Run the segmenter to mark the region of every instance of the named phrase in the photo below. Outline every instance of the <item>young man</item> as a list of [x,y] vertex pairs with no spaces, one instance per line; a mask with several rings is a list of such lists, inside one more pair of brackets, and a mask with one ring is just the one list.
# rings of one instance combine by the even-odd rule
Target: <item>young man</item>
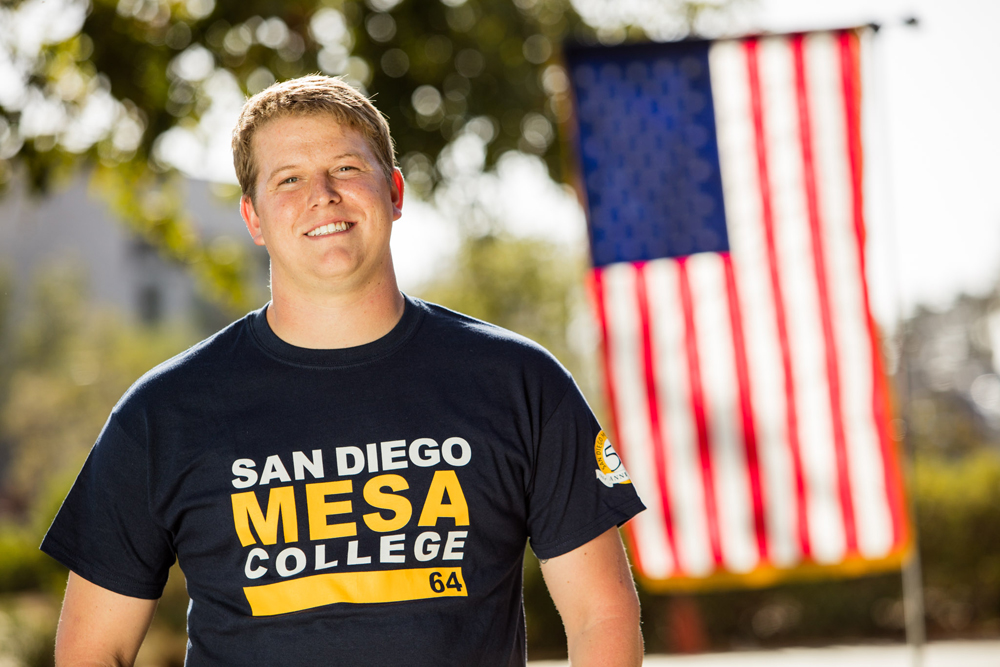
[[404,187],[385,120],[367,99],[339,80],[314,76],[275,85],[247,101],[233,136],[234,160],[244,194],[240,208],[250,234],[270,254],[272,302],[142,377],[118,403],[41,547],[71,569],[57,637],[56,665],[130,665],[136,656],[175,555],[185,573],[189,596],[187,665],[523,665],[526,659],[521,583],[523,549],[529,538],[565,627],[573,665],[639,665],[642,653],[637,596],[616,526],[643,509],[623,469],[607,474],[617,457],[569,375],[546,351],[517,335],[399,293],[388,245],[393,222],[401,216]]

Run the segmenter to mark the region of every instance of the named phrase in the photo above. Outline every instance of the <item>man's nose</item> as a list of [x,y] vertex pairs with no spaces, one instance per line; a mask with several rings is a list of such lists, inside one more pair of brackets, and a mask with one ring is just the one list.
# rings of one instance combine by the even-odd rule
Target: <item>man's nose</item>
[[323,205],[329,203],[338,203],[341,198],[336,181],[330,174],[319,174],[316,178],[312,179],[311,198],[311,203],[317,205]]

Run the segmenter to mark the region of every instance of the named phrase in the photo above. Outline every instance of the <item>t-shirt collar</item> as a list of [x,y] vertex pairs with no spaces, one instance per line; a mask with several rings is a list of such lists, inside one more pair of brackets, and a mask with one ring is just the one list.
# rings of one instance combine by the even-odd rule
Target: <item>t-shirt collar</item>
[[386,334],[377,340],[354,347],[335,349],[316,349],[299,347],[286,342],[276,335],[267,322],[266,311],[269,304],[249,314],[247,318],[250,331],[255,340],[266,353],[283,361],[299,365],[329,367],[338,367],[362,365],[385,357],[393,353],[409,339],[420,324],[424,310],[410,297],[404,294],[404,311],[398,323]]

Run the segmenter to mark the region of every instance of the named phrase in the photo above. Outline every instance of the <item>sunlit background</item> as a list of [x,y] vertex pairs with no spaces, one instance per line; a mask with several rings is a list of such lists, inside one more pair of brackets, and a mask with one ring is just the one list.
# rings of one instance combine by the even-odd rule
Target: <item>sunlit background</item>
[[[595,331],[583,283],[587,261],[585,220],[572,189],[572,152],[567,141],[568,85],[558,54],[564,40],[611,44],[642,38],[666,40],[880,23],[871,62],[879,87],[866,150],[870,287],[888,365],[907,413],[896,429],[914,455],[914,492],[923,558],[928,631],[931,639],[1000,638],[1000,201],[1000,127],[999,4],[990,0],[718,0],[704,4],[674,0],[290,0],[276,17],[273,2],[203,0],[26,0],[0,3],[0,468],[0,665],[51,665],[51,642],[66,572],[37,551],[37,544],[113,404],[140,373],[266,300],[266,256],[250,243],[238,214],[229,136],[244,97],[279,79],[315,71],[342,75],[371,94],[390,118],[408,188],[403,217],[394,229],[393,255],[403,289],[519,331],[547,345],[574,373],[598,413],[604,413]],[[723,651],[778,646],[903,641],[899,574],[836,582],[808,582],[771,589],[668,596],[642,591],[645,643],[651,652]],[[179,570],[173,575],[139,664],[176,665],[183,663],[185,595]],[[525,582],[530,656],[538,659],[565,655],[561,626],[530,556]]]

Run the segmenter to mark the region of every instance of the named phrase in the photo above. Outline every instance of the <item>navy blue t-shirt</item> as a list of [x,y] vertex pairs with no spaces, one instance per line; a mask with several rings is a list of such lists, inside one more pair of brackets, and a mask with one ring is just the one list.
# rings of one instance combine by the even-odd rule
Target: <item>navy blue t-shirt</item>
[[527,539],[540,559],[566,554],[644,509],[611,447],[571,377],[549,353],[525,338],[408,296],[402,319],[387,336],[368,344],[341,350],[303,349],[284,343],[270,330],[262,308],[142,377],[116,406],[43,543],[43,550],[89,581],[126,596],[159,598],[175,556],[184,572],[190,597],[187,665],[524,665],[526,658],[521,592],[523,551]]

